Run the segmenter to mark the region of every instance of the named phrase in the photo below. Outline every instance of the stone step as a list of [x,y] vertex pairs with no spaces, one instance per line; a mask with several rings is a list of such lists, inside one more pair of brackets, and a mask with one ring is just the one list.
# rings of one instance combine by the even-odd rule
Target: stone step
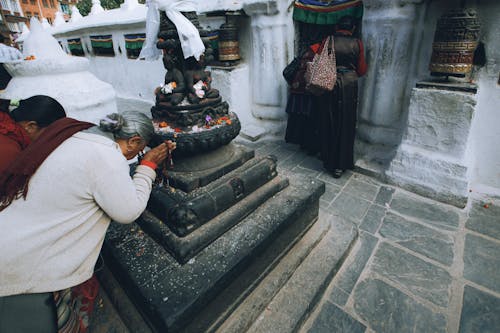
[[216,330],[212,325],[210,332],[215,330],[218,333],[238,333],[243,332],[248,329],[265,308],[286,283],[296,270],[297,268],[317,245],[329,230],[331,225],[326,213],[320,213],[318,220],[304,236],[289,252],[279,263],[262,281],[258,286],[228,317]]
[[286,283],[245,332],[250,333],[285,333],[296,332],[306,320],[323,294],[332,279],[349,253],[357,238],[357,229],[355,225],[336,217],[330,217],[331,228],[324,237],[305,259]]

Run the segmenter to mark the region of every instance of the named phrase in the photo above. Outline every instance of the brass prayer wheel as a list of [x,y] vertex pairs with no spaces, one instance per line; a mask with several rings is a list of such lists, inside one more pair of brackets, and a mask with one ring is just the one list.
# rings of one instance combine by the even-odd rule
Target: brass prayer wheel
[[219,61],[234,61],[240,59],[239,49],[238,30],[237,26],[233,22],[235,15],[226,12],[226,23],[220,26],[219,33]]
[[480,24],[475,11],[471,10],[460,10],[447,11],[438,21],[434,37],[432,57],[429,67],[431,75],[442,76],[452,76],[463,77],[472,70],[474,54],[478,44]]

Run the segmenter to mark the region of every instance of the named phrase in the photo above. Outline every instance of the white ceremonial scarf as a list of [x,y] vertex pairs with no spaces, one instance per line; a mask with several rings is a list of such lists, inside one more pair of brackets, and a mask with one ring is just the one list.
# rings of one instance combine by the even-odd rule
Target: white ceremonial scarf
[[159,10],[165,11],[166,15],[174,24],[177,29],[183,53],[185,58],[193,56],[198,60],[205,50],[205,48],[197,29],[181,12],[185,12],[196,11],[196,0],[147,0],[148,11],[146,18],[146,40],[140,53],[139,59],[152,60],[157,60],[161,55],[161,50],[156,48],[157,36],[159,31],[160,19]]

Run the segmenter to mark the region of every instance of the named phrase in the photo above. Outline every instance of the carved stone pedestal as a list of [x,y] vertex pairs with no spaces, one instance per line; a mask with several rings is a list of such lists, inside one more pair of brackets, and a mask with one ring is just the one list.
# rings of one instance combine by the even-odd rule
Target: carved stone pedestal
[[[404,138],[386,174],[389,180],[412,191],[461,207],[465,206],[468,194],[468,182],[467,171],[468,167],[467,146],[471,123],[476,103],[476,97],[474,93],[455,90],[461,85],[453,84],[454,91],[446,89],[446,84],[439,85],[434,88],[428,88],[420,84],[412,92],[408,118],[408,124]],[[471,86],[467,85],[466,90]]]
[[[180,159],[175,165],[175,172],[171,173],[171,181],[176,187],[158,187],[153,190],[146,212],[132,225],[111,224],[102,250],[107,266],[143,318],[137,316],[131,319],[133,327],[141,327],[140,331],[171,332],[194,331],[187,326],[197,327],[195,332],[201,332],[214,323],[224,319],[256,286],[276,264],[279,260],[303,235],[318,217],[319,198],[324,192],[324,184],[316,179],[279,176],[276,167],[277,160],[271,156],[255,158],[253,151],[233,143],[206,154]],[[219,297],[225,298],[223,302],[211,303]]]

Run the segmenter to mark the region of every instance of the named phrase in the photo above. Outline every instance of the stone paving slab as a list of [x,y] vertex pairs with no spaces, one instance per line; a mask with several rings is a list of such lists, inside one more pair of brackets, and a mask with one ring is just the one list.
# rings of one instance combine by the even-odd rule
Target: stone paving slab
[[365,232],[360,232],[359,238],[358,238],[360,246],[356,251],[352,260],[348,261],[341,272],[340,271],[337,279],[336,286],[345,292],[349,293],[353,290],[354,286],[358,279],[374,249],[379,239]]
[[369,183],[354,179],[350,179],[346,185],[344,189],[346,192],[358,198],[364,199],[368,201],[373,201],[377,194],[379,189],[379,187]]
[[331,185],[331,184],[325,188],[325,193],[322,195],[321,200],[323,200],[329,203],[331,203],[340,192],[342,190],[341,187],[335,185]]
[[375,234],[379,228],[386,213],[386,208],[376,205],[371,205],[361,223],[359,227],[360,229],[370,233]]
[[361,333],[365,332],[366,328],[363,324],[357,321],[348,314],[330,302],[326,302],[322,307],[320,313],[316,318],[308,332],[313,333]]
[[359,317],[370,324],[370,326],[374,331],[382,333],[421,333],[425,332],[442,333],[446,333],[446,322],[445,317],[441,314],[435,313],[399,290],[378,279],[368,279],[360,282],[355,291],[354,300],[354,308]]
[[391,187],[383,186],[381,186],[377,195],[374,202],[380,205],[383,206],[390,203],[392,199],[395,189]]
[[329,301],[340,306],[344,306],[347,302],[350,294],[341,289],[336,287],[334,287],[329,296]]
[[402,215],[414,218],[437,227],[447,230],[454,230],[458,228],[459,220],[459,215],[455,208],[427,200],[421,199],[415,196],[411,196],[401,191],[396,191],[390,205],[391,209],[396,211]]
[[404,247],[424,255],[445,265],[449,266],[452,264],[454,256],[453,251],[454,240],[451,236],[417,223],[411,222],[395,214],[389,213],[384,219],[382,226],[378,232],[381,236]]
[[343,191],[342,191],[328,208],[329,212],[342,218],[350,220],[359,224],[366,212],[370,206],[370,202]]
[[496,333],[500,332],[500,299],[482,291],[466,285],[464,290],[463,306],[460,323],[460,333]]
[[373,271],[408,290],[412,293],[439,306],[445,307],[449,304],[450,290],[452,279],[449,273],[445,270],[384,242],[380,244],[375,254],[374,260],[371,267]]
[[469,218],[466,223],[466,228],[500,240],[500,206],[496,205],[486,202],[475,202],[472,206],[471,210],[469,213]]
[[470,234],[467,234],[465,239],[464,262],[464,277],[469,280],[499,293],[500,293],[500,243],[495,242],[482,237]]

